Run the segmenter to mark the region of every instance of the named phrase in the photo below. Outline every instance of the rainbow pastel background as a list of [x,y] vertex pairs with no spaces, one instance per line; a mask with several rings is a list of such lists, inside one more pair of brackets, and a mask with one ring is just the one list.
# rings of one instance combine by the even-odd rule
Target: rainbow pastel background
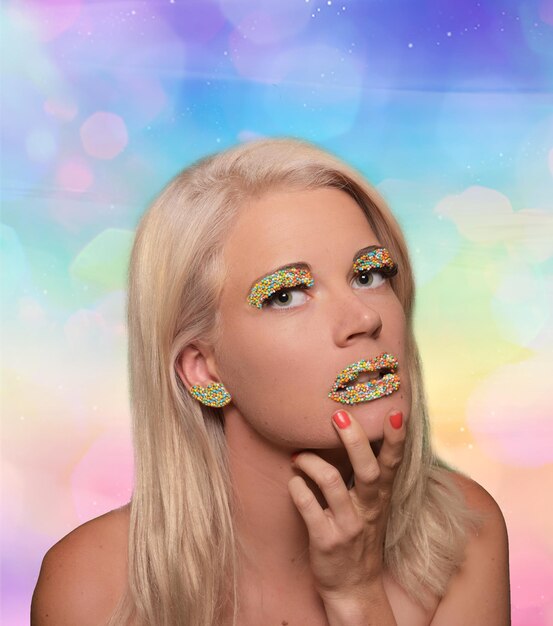
[[473,477],[491,493],[504,512],[509,533],[513,626],[553,625],[552,399],[553,323],[553,3],[549,0],[507,1],[252,0],[76,1],[23,0],[3,2],[2,65],[2,481],[2,624],[28,624],[30,600],[43,555],[49,547],[76,526],[128,501],[132,487],[132,457],[126,371],[125,278],[135,225],[151,199],[177,171],[203,155],[258,136],[293,135],[314,141],[357,166],[388,200],[404,229],[414,261],[418,290],[416,329],[422,355],[436,449],[445,459]]

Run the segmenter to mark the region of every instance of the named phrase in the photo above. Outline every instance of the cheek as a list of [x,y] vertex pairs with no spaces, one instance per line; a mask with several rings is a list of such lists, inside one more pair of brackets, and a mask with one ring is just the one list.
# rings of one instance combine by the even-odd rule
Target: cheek
[[257,431],[269,439],[291,445],[305,445],[315,438],[311,443],[327,444],[336,438],[330,419],[331,413],[339,408],[327,396],[332,380],[328,380],[328,365],[315,356],[322,350],[320,334],[309,335],[304,327],[293,324],[283,332],[268,333],[266,324],[257,333],[254,328],[249,331],[246,340],[241,339],[242,333],[233,332],[231,339],[222,346],[220,363],[221,377],[232,396],[234,404],[242,416]]
[[[331,414],[343,407],[361,421],[370,440],[381,438],[385,414],[391,409],[401,409],[408,420],[411,398],[405,352],[405,318],[399,302],[390,302],[381,313],[383,321],[382,332],[378,339],[358,339],[358,351],[377,343],[399,358],[401,387],[397,392],[374,401],[351,405],[343,405],[328,398],[328,393],[341,364],[334,345],[324,345],[318,324],[302,325],[294,319],[276,321],[270,333],[267,323],[234,324],[225,329],[218,359],[220,375],[232,396],[234,405],[242,417],[255,431],[273,442],[296,447],[334,447],[337,442],[337,435],[331,423]],[[356,351],[351,347],[350,354]]]

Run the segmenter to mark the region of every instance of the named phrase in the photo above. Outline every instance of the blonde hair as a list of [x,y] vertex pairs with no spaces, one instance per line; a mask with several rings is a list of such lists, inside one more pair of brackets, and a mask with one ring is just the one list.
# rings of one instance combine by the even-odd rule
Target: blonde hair
[[390,280],[406,314],[407,370],[413,391],[404,458],[396,477],[385,543],[384,562],[387,569],[414,601],[429,609],[432,595],[443,597],[450,577],[461,564],[469,527],[475,527],[482,518],[468,507],[451,474],[452,467],[433,454],[422,376],[422,367],[413,332],[414,281],[406,244],[399,225],[381,195],[356,171],[316,146],[295,139],[271,139],[251,142],[205,158],[180,173],[165,188],[139,222],[131,255],[128,290],[128,355],[135,462],[135,479],[130,511],[128,554],[128,586],[108,624],[126,624],[134,614],[135,624],[209,626],[220,625],[223,613],[230,605],[236,618],[236,576],[237,550],[234,532],[230,483],[221,409],[205,407],[190,396],[175,370],[175,362],[185,346],[198,340],[214,345],[218,342],[218,301],[225,275],[221,251],[227,235],[241,206],[250,199],[278,189],[299,190],[333,187],[349,193],[364,211],[373,230],[400,268]]

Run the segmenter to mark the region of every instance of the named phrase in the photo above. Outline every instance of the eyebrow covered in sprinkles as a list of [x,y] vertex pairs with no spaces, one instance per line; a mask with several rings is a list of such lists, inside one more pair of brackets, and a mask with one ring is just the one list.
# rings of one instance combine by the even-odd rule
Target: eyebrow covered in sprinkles
[[313,286],[314,281],[309,270],[302,267],[293,266],[281,269],[264,278],[255,285],[248,296],[248,304],[261,309],[263,302],[278,290],[287,287],[296,287],[300,285],[307,287]]
[[375,268],[387,270],[386,275],[391,277],[397,273],[397,265],[393,260],[388,250],[382,246],[366,253],[355,259],[353,267],[353,272],[360,272],[366,269],[371,269]]

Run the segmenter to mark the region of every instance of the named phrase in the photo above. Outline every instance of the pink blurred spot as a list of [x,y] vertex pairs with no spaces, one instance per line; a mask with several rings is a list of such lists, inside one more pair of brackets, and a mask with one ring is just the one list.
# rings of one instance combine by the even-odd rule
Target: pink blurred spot
[[514,534],[511,530],[509,539],[510,547],[510,572],[512,619],[513,626],[543,626],[547,625],[545,608],[553,603],[553,556],[548,549],[545,543],[541,544],[525,535]]
[[93,175],[90,169],[86,163],[78,158],[74,158],[61,164],[57,172],[56,178],[58,182],[64,190],[79,192],[83,192],[89,188],[93,181]]
[[76,104],[68,100],[49,98],[44,103],[43,107],[45,112],[53,117],[62,121],[71,121],[76,115],[78,111]]
[[84,149],[89,155],[99,159],[111,159],[118,155],[125,147],[128,142],[128,135],[125,123],[121,117],[112,113],[99,111],[90,116],[83,124],[80,131],[81,138]]
[[94,441],[83,458],[75,466],[71,478],[73,498],[77,514],[80,520],[88,520],[120,506],[129,501],[132,493],[133,467],[133,455],[130,437],[112,430],[106,432]]
[[81,9],[81,0],[72,0],[68,2],[67,0],[24,0],[19,3],[19,8],[24,8],[27,13],[33,18],[37,27],[37,36],[42,41],[50,41],[57,37],[72,26],[80,15]]
[[467,403],[467,424],[479,446],[489,455],[509,464],[533,467],[549,463],[553,460],[553,449],[551,445],[553,434],[553,423],[551,419],[550,391],[546,384],[546,373],[551,371],[551,359],[545,351],[543,354],[538,353],[532,358],[520,363],[503,365],[483,380],[473,392]]

